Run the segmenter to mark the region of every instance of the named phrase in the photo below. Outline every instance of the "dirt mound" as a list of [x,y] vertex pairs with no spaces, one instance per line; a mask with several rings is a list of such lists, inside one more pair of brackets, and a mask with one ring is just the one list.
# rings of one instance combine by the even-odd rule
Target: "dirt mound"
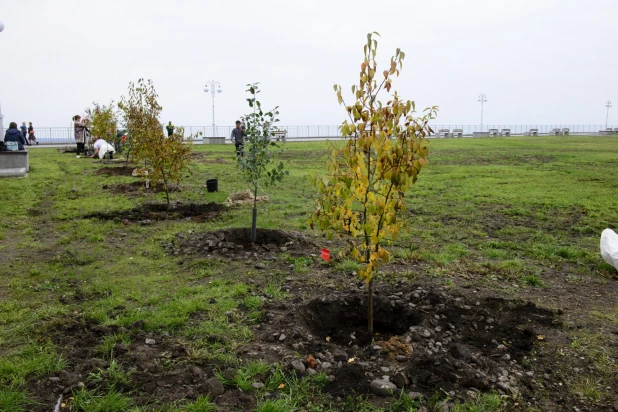
[[[533,377],[525,360],[536,345],[543,343],[540,336],[546,329],[554,327],[557,314],[532,304],[493,298],[479,299],[450,294],[446,289],[406,289],[377,290],[374,302],[374,325],[376,333],[372,341],[366,334],[367,295],[360,288],[354,293],[325,289],[313,292],[303,291],[304,296],[321,295],[325,297],[305,301],[298,297],[290,304],[274,304],[266,307],[262,323],[256,328],[257,340],[273,352],[281,351],[281,358],[298,352],[304,360],[311,354],[318,362],[317,369],[325,371],[333,382],[325,390],[343,398],[352,393],[371,393],[370,384],[373,379],[386,376],[401,390],[419,392],[430,398],[437,392],[446,391],[453,398],[466,399],[469,391],[495,390],[511,396],[517,396],[531,385]],[[281,333],[285,335],[285,343],[276,348]]]
[[229,206],[236,205],[258,202],[268,202],[268,196],[254,196],[253,191],[252,193],[249,189],[242,191],[230,194],[226,200],[226,204],[231,205]]
[[[108,184],[102,185],[102,188],[116,194],[134,194],[147,193],[164,192],[164,183],[158,183],[155,185],[151,185],[147,188],[145,182],[132,182],[130,183]],[[170,192],[178,192],[180,191],[179,187],[170,184],[169,189]]]
[[[116,389],[131,393],[138,404],[149,404],[154,398],[159,403],[170,403],[175,401],[190,400],[209,394],[221,404],[226,405],[239,394],[233,391],[226,392],[215,377],[214,366],[200,366],[193,363],[184,346],[175,342],[170,338],[143,330],[144,322],[139,321],[126,328],[115,326],[103,326],[91,324],[80,319],[76,319],[67,325],[60,325],[52,339],[62,355],[68,362],[68,367],[54,376],[39,380],[29,380],[27,387],[41,405],[34,407],[34,411],[49,411],[49,405],[53,405],[62,393],[66,400],[72,391],[77,391],[83,386],[89,390],[106,390],[110,376],[102,379],[93,379],[93,374],[110,367],[112,359],[117,366],[130,373],[130,383],[116,383]],[[119,341],[108,348],[109,352],[105,351],[102,342],[106,339],[115,339]],[[251,395],[246,395],[252,398],[242,400],[249,404],[255,404],[255,398]]]
[[93,218],[105,220],[111,220],[124,223],[137,222],[144,224],[150,224],[157,221],[169,220],[192,219],[196,221],[202,221],[214,218],[227,209],[225,205],[212,202],[211,203],[201,204],[193,203],[185,204],[179,203],[173,204],[168,211],[166,204],[146,204],[136,208],[129,210],[105,213],[105,212],[89,214],[83,217],[89,219]]
[[268,253],[269,252],[303,251],[316,248],[315,244],[305,235],[299,232],[267,229],[257,229],[255,244],[250,242],[250,228],[234,228],[211,232],[182,234],[178,234],[175,242],[162,244],[168,253],[176,255],[182,254],[186,255],[210,253],[225,254],[244,249]]
[[135,169],[134,167],[121,166],[117,167],[105,167],[97,170],[96,175],[112,176],[132,176],[133,170]]

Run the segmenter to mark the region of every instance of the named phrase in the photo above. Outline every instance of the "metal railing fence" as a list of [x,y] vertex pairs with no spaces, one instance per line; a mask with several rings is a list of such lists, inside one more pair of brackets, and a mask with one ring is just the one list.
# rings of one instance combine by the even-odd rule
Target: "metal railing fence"
[[[547,134],[553,129],[558,128],[570,128],[570,134],[588,134],[606,130],[604,125],[573,125],[565,124],[543,125],[482,125],[445,125],[431,124],[432,129],[437,133],[439,129],[447,129],[451,131],[462,128],[464,136],[470,136],[475,132],[487,132],[491,129],[511,129],[511,135],[522,135],[532,129],[538,129],[538,134]],[[292,140],[303,140],[333,138],[339,137],[338,125],[309,125],[305,126],[278,126],[279,129],[287,131],[287,139]],[[74,144],[73,127],[35,127],[35,135],[40,144]],[[221,137],[229,138],[234,126],[219,126],[214,129],[210,126],[184,126],[185,136],[189,136],[201,132],[200,140],[204,138]],[[617,129],[618,125],[608,125],[608,128]]]

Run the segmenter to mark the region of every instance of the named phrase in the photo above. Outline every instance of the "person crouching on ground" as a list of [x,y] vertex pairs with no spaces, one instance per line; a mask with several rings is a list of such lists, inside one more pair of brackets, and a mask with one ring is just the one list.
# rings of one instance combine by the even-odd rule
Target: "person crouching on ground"
[[94,142],[93,146],[95,150],[92,156],[93,158],[98,155],[99,159],[103,159],[108,153],[111,160],[115,151],[114,147],[101,138],[99,138]]
[[22,133],[18,128],[16,122],[11,122],[8,129],[6,131],[4,139],[4,143],[11,142],[17,142],[18,146],[18,150],[25,150],[23,146],[27,144],[25,138]]
[[233,128],[231,135],[231,139],[234,143],[236,147],[236,153],[237,157],[244,156],[243,150],[244,140],[245,135],[246,137],[246,132],[241,126],[241,121],[235,121],[236,126],[234,130]]

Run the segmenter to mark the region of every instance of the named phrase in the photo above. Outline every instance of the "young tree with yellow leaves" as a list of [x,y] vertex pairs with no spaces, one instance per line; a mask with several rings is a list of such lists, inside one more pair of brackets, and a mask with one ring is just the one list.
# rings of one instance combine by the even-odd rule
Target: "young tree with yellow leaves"
[[157,182],[162,181],[166,196],[168,211],[170,207],[169,186],[172,182],[178,183],[189,166],[193,139],[197,138],[200,133],[185,138],[183,128],[177,128],[175,133],[169,137],[165,136],[159,118],[162,108],[157,101],[158,96],[155,90],[152,80],[139,79],[136,86],[132,81],[129,85],[128,97],[123,97],[118,105],[124,115],[124,119],[130,136],[132,150],[137,161],[147,162],[151,168],[150,172],[145,178],[156,187]]
[[353,105],[346,105],[339,85],[334,86],[340,104],[345,106],[349,119],[344,121],[340,127],[340,133],[347,142],[341,147],[331,144],[327,177],[315,176],[314,183],[319,192],[318,206],[310,221],[311,228],[315,225],[333,235],[347,236],[349,247],[342,249],[342,255],[355,259],[362,264],[359,275],[367,283],[368,297],[368,332],[373,335],[373,304],[374,276],[377,272],[379,262],[387,262],[391,256],[384,246],[397,239],[405,223],[401,216],[405,208],[404,194],[416,181],[429,153],[426,138],[432,131],[428,124],[437,114],[437,107],[426,108],[421,117],[415,117],[415,102],[407,100],[401,100],[396,91],[385,105],[377,99],[382,90],[391,91],[393,78],[399,76],[405,55],[399,48],[391,59],[390,67],[377,76],[376,52],[378,43],[373,37],[380,34],[368,33],[358,84],[351,87],[355,100]]

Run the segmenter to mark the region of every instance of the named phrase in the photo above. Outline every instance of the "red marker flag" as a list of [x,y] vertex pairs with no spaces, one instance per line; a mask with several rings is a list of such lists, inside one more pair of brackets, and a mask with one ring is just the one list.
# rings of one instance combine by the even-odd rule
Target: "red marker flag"
[[324,248],[322,249],[321,250],[321,256],[324,260],[329,261],[330,261],[330,251],[328,249]]

